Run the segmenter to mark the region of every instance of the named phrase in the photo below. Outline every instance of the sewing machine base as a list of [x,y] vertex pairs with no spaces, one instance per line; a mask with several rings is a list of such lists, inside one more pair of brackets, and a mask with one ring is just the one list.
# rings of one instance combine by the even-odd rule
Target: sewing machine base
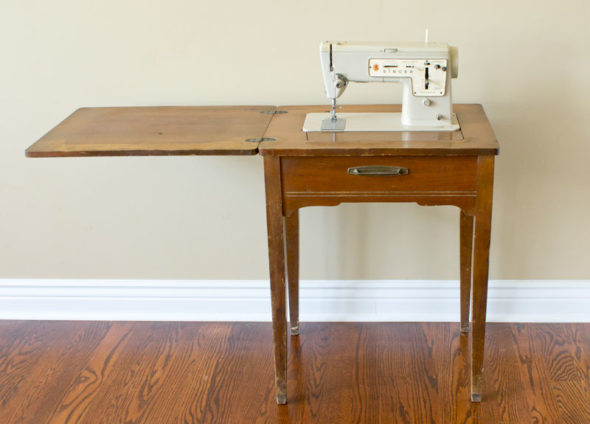
[[456,116],[453,112],[451,119],[438,121],[441,125],[414,125],[410,126],[402,124],[401,119],[401,113],[339,113],[337,121],[330,121],[330,113],[307,113],[303,128],[303,132],[327,132],[331,131],[348,132],[364,132],[375,131],[380,132],[395,131],[399,132],[404,131],[435,131],[439,132],[444,131],[455,131],[461,129]]

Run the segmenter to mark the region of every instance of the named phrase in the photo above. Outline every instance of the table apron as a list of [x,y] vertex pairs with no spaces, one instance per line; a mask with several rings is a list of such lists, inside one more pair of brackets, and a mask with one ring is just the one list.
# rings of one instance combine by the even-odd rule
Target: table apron
[[284,214],[288,216],[297,209],[308,206],[333,206],[341,203],[362,202],[412,202],[424,205],[450,205],[460,207],[467,215],[473,215],[477,197],[477,156],[457,157],[448,156],[408,157],[399,156],[385,157],[352,157],[281,157],[281,180]]
[[285,193],[283,200],[284,215],[289,216],[295,211],[303,207],[316,206],[336,206],[342,203],[375,203],[398,202],[415,203],[425,206],[455,206],[461,209],[466,215],[473,216],[475,212],[476,202],[477,197],[475,192],[467,192],[407,193],[400,192],[384,193],[357,193],[326,192],[309,194],[303,193]]

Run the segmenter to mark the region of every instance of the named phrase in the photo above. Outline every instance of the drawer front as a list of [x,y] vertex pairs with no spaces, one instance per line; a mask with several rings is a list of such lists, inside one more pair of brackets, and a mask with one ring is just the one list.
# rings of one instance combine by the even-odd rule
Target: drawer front
[[477,157],[442,157],[431,156],[427,157],[283,157],[281,164],[283,191],[288,197],[289,193],[300,195],[316,193],[381,193],[404,192],[472,192],[476,190]]

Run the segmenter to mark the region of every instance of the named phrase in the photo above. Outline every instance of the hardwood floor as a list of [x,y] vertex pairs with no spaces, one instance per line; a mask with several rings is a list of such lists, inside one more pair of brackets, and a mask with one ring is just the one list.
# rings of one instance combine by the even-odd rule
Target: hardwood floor
[[590,423],[590,324],[487,324],[483,403],[473,406],[469,401],[468,335],[460,335],[458,323],[302,323],[300,337],[289,338],[288,406],[275,405],[271,323],[148,323],[0,321],[0,423],[158,423],[428,423],[568,423],[577,424]]

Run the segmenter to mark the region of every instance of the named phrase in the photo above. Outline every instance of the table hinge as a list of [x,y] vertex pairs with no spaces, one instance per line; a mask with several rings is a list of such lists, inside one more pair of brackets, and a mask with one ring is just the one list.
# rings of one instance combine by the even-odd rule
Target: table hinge
[[246,142],[250,142],[255,143],[266,141],[276,141],[276,138],[268,137],[261,137],[257,138],[249,138],[245,139]]
[[278,114],[285,114],[289,112],[285,110],[265,110],[260,112],[260,113],[265,114],[273,114],[271,115]]

